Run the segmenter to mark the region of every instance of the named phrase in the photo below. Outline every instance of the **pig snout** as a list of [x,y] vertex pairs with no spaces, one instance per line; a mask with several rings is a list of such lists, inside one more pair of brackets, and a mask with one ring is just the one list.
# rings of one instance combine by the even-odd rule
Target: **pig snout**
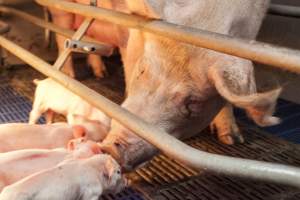
[[134,137],[136,138],[133,143],[130,139],[126,140],[121,140],[118,136],[114,137],[109,137],[109,136],[102,142],[104,143],[99,144],[102,151],[111,155],[121,166],[123,171],[126,172],[134,170],[134,169],[148,161],[159,152],[158,149],[144,140],[140,138],[139,138],[131,133],[130,137]]

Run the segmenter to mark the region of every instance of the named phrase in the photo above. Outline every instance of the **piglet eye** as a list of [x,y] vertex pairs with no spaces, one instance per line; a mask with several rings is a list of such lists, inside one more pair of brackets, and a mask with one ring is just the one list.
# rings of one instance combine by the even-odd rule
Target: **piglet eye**
[[119,170],[117,170],[117,174],[121,174],[121,171]]

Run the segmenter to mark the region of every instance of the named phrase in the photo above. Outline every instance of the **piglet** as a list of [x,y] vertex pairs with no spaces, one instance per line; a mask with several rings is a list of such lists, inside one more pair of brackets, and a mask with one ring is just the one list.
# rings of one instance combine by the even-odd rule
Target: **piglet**
[[23,123],[13,123],[9,124],[0,124],[0,152],[4,152],[17,150],[24,149],[51,149],[55,148],[64,147],[68,144],[69,140],[76,138],[85,136],[88,139],[95,141],[101,141],[106,135],[106,133],[102,127],[98,127],[98,123],[87,123],[79,125],[70,125],[66,123],[57,123],[49,125],[31,125]]
[[0,154],[0,191],[6,186],[11,184],[29,175],[56,165],[65,159],[65,158],[69,153],[67,149],[61,148],[51,150],[39,149],[31,149],[14,151]]
[[110,126],[110,119],[102,112],[78,96],[62,86],[60,84],[49,78],[42,80],[34,80],[34,83],[37,85],[35,93],[35,97],[32,110],[30,113],[29,124],[35,124],[39,118],[43,113],[46,113],[46,119],[48,124],[52,122],[54,113],[65,115],[69,124],[75,124],[76,120],[75,116],[82,116],[87,119],[97,121],[100,123],[108,130]]
[[52,168],[50,168],[27,177],[9,186],[5,187],[3,191],[0,195],[0,200],[45,200],[54,199],[72,200],[76,199],[87,200],[97,200],[102,193],[107,192],[118,192],[126,186],[125,181],[121,174],[120,166],[111,156],[104,154],[100,154],[84,159],[70,159],[63,162]]
[[71,159],[78,159],[92,157],[93,155],[101,153],[100,148],[96,142],[90,141],[83,138],[78,138],[70,141],[68,145],[68,149],[63,148],[59,148],[50,150],[40,149],[33,149],[21,150],[4,153],[0,153],[0,191],[6,186],[14,183],[30,175],[38,172],[55,166],[64,160]]

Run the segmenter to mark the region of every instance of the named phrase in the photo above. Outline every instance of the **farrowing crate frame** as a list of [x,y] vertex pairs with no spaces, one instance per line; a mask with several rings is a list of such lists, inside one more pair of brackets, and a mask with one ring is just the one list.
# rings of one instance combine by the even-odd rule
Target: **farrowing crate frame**
[[[71,78],[59,71],[70,50],[66,50],[65,53],[60,55],[55,65],[53,66],[2,36],[0,36],[0,46],[1,46],[27,63],[40,72],[56,81],[66,88],[78,95],[94,106],[101,110],[129,129],[161,150],[165,154],[182,162],[196,169],[200,169],[233,176],[255,179],[300,187],[300,168],[283,165],[217,155],[197,150],[187,145],[160,129],[149,124],[140,118],[77,81]],[[0,6],[0,12],[22,16],[27,20],[40,26],[68,37],[73,37],[80,40],[93,19],[103,20],[123,26],[129,27],[156,34],[201,47],[240,57],[281,68],[293,72],[300,73],[300,51],[277,47],[267,44],[258,42],[239,39],[228,36],[197,29],[173,24],[158,20],[151,20],[138,16],[130,15],[114,11],[101,8],[56,0],[35,0],[43,6],[49,6],[85,16],[87,18],[82,27],[75,32],[70,30],[63,29],[54,25],[22,12],[11,8]],[[102,44],[103,46],[103,55],[109,55],[112,50],[110,46]],[[82,39],[98,43],[94,40],[84,36]],[[5,32],[0,30],[0,33]]]

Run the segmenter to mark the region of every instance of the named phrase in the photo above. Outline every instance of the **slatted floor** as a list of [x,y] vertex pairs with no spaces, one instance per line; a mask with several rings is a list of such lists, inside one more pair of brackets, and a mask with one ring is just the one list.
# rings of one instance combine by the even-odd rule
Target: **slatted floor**
[[[150,164],[134,172],[129,175],[130,179],[134,182],[134,186],[117,195],[107,195],[100,198],[103,200],[142,200],[146,199],[169,200],[235,200],[300,200],[300,193],[299,189],[284,186],[217,175],[209,173],[197,172],[163,155],[159,155],[152,160]],[[237,145],[232,147],[221,144],[206,130],[198,136],[187,141],[187,143],[196,148],[209,152],[225,155],[279,163],[288,164],[300,167],[300,148],[295,144],[284,141],[251,126],[244,120],[248,126],[241,126],[247,142],[242,145]],[[0,86],[0,123],[15,122],[26,122],[28,119],[28,114],[31,108],[31,104],[29,100],[15,91],[10,85],[3,83]],[[284,114],[291,111],[284,111],[289,107],[283,107],[278,111]],[[285,102],[278,104],[284,106]],[[294,107],[292,111],[297,111]]]

